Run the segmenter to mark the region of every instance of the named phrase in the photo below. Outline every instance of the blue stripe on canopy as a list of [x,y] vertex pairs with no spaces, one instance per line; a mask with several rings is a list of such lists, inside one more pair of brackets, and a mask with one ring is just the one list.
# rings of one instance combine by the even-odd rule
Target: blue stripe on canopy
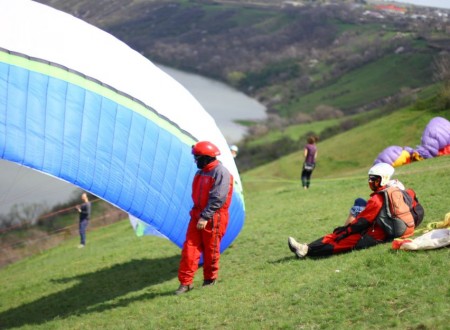
[[[161,117],[157,122],[110,98],[76,84],[22,67],[0,62],[0,158],[15,162],[70,182],[117,206],[142,221],[147,227],[144,231],[156,230],[181,247],[184,240],[192,202],[190,192],[192,179],[196,170],[191,153],[191,147],[186,141],[192,140],[179,131],[175,134],[161,124]],[[230,224],[221,246],[222,251],[234,240],[243,226],[244,206],[241,193],[235,190],[230,209]]]

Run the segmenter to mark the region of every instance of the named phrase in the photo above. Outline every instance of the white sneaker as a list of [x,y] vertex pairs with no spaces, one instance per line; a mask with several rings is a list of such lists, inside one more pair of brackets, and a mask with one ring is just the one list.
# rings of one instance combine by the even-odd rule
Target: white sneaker
[[77,248],[83,248],[86,246],[82,244],[81,244],[77,246],[79,247]]
[[307,254],[309,249],[307,244],[302,244],[297,242],[293,237],[289,237],[288,240],[288,244],[291,251],[296,254],[297,258],[304,258]]

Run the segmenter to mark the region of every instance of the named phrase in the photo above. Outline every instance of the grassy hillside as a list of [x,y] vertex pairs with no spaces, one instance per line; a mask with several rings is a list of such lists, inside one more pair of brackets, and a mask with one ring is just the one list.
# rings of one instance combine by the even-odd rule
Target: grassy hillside
[[263,147],[275,142],[281,139],[288,138],[294,141],[307,134],[313,132],[319,133],[328,128],[333,127],[339,124],[339,120],[335,119],[328,120],[318,121],[306,124],[294,125],[289,126],[285,128],[276,130],[275,129],[262,136],[252,140],[249,140],[245,145],[245,147],[254,147],[258,146]]
[[[177,272],[180,250],[168,241],[154,237],[136,238],[127,220],[88,232],[88,246],[80,251],[76,238],[66,241],[58,247],[0,269],[0,329],[43,329],[317,329],[448,329],[448,311],[450,307],[450,293],[448,284],[450,248],[421,252],[392,251],[389,244],[329,258],[296,260],[287,247],[287,237],[291,235],[305,242],[315,239],[343,222],[350,206],[356,196],[368,197],[369,192],[366,179],[367,168],[380,149],[393,143],[413,145],[419,142],[422,130],[433,113],[404,110],[319,144],[320,160],[310,191],[301,190],[298,182],[299,160],[296,154],[262,168],[243,174],[247,215],[245,227],[232,246],[222,256],[220,278],[217,287],[199,289],[202,279],[200,270],[195,280],[196,290],[179,297],[172,295],[178,285]],[[439,221],[449,212],[450,158],[446,156],[415,163],[396,169],[396,175],[405,185],[414,187],[426,211],[425,223]],[[277,185],[269,185],[275,176]]]
[[325,87],[311,93],[305,95],[301,95],[296,99],[287,104],[280,107],[280,113],[286,115],[290,115],[300,112],[313,112],[316,107],[322,104],[327,104],[344,111],[361,107],[401,92],[401,89],[422,87],[432,82],[432,73],[430,65],[433,60],[432,54],[417,54],[395,55],[393,54],[345,74],[334,82]]
[[340,108],[345,112],[398,93],[401,88],[425,86],[430,83],[433,59],[448,45],[448,34],[445,30],[445,24],[435,17],[423,22],[412,18],[411,14],[422,14],[421,6],[410,8],[406,16],[389,15],[384,19],[373,19],[364,14],[368,10],[373,10],[373,6],[364,1],[340,1],[328,6],[322,1],[303,1],[304,6],[279,6],[283,1],[157,1],[129,0],[126,4],[118,0],[103,1],[71,0],[37,0],[43,3],[72,14],[112,34],[153,61],[221,80],[262,101],[272,111],[284,116],[313,112],[319,103]]
[[[450,118],[450,110],[436,111],[419,110],[408,107],[385,116],[346,132],[335,137],[318,143],[318,155],[317,166],[313,175],[315,179],[322,178],[332,178],[338,176],[352,175],[355,170],[369,167],[380,153],[387,147],[393,145],[415,147],[421,143],[421,137],[426,126],[431,118],[438,116]],[[270,178],[272,185],[287,182],[298,182],[303,161],[303,148],[306,141],[302,141],[297,152],[288,155],[278,160],[244,173],[242,178],[253,191],[253,181],[257,185],[261,178]]]

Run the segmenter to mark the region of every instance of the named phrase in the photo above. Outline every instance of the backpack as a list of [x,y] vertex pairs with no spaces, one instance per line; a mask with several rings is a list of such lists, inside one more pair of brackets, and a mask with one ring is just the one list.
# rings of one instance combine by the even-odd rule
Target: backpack
[[423,206],[420,204],[418,199],[414,190],[410,188],[409,188],[405,190],[412,199],[412,203],[411,212],[414,218],[415,228],[416,228],[422,223],[425,213]]
[[384,204],[376,220],[377,222],[387,235],[389,239],[410,237],[414,234],[414,228],[422,222],[424,215],[424,210],[418,201],[414,190],[410,189],[403,190],[395,186],[391,186],[379,192],[384,195]]

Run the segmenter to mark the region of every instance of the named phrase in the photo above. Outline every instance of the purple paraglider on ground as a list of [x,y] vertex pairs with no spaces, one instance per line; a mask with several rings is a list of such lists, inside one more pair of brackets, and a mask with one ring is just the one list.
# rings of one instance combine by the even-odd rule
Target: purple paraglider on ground
[[377,157],[374,162],[374,164],[382,162],[390,164],[395,167],[411,163],[411,162],[446,155],[450,155],[450,122],[446,119],[442,117],[436,117],[430,120],[423,133],[420,145],[415,149],[407,146],[403,147],[397,146],[390,146],[384,149]]

